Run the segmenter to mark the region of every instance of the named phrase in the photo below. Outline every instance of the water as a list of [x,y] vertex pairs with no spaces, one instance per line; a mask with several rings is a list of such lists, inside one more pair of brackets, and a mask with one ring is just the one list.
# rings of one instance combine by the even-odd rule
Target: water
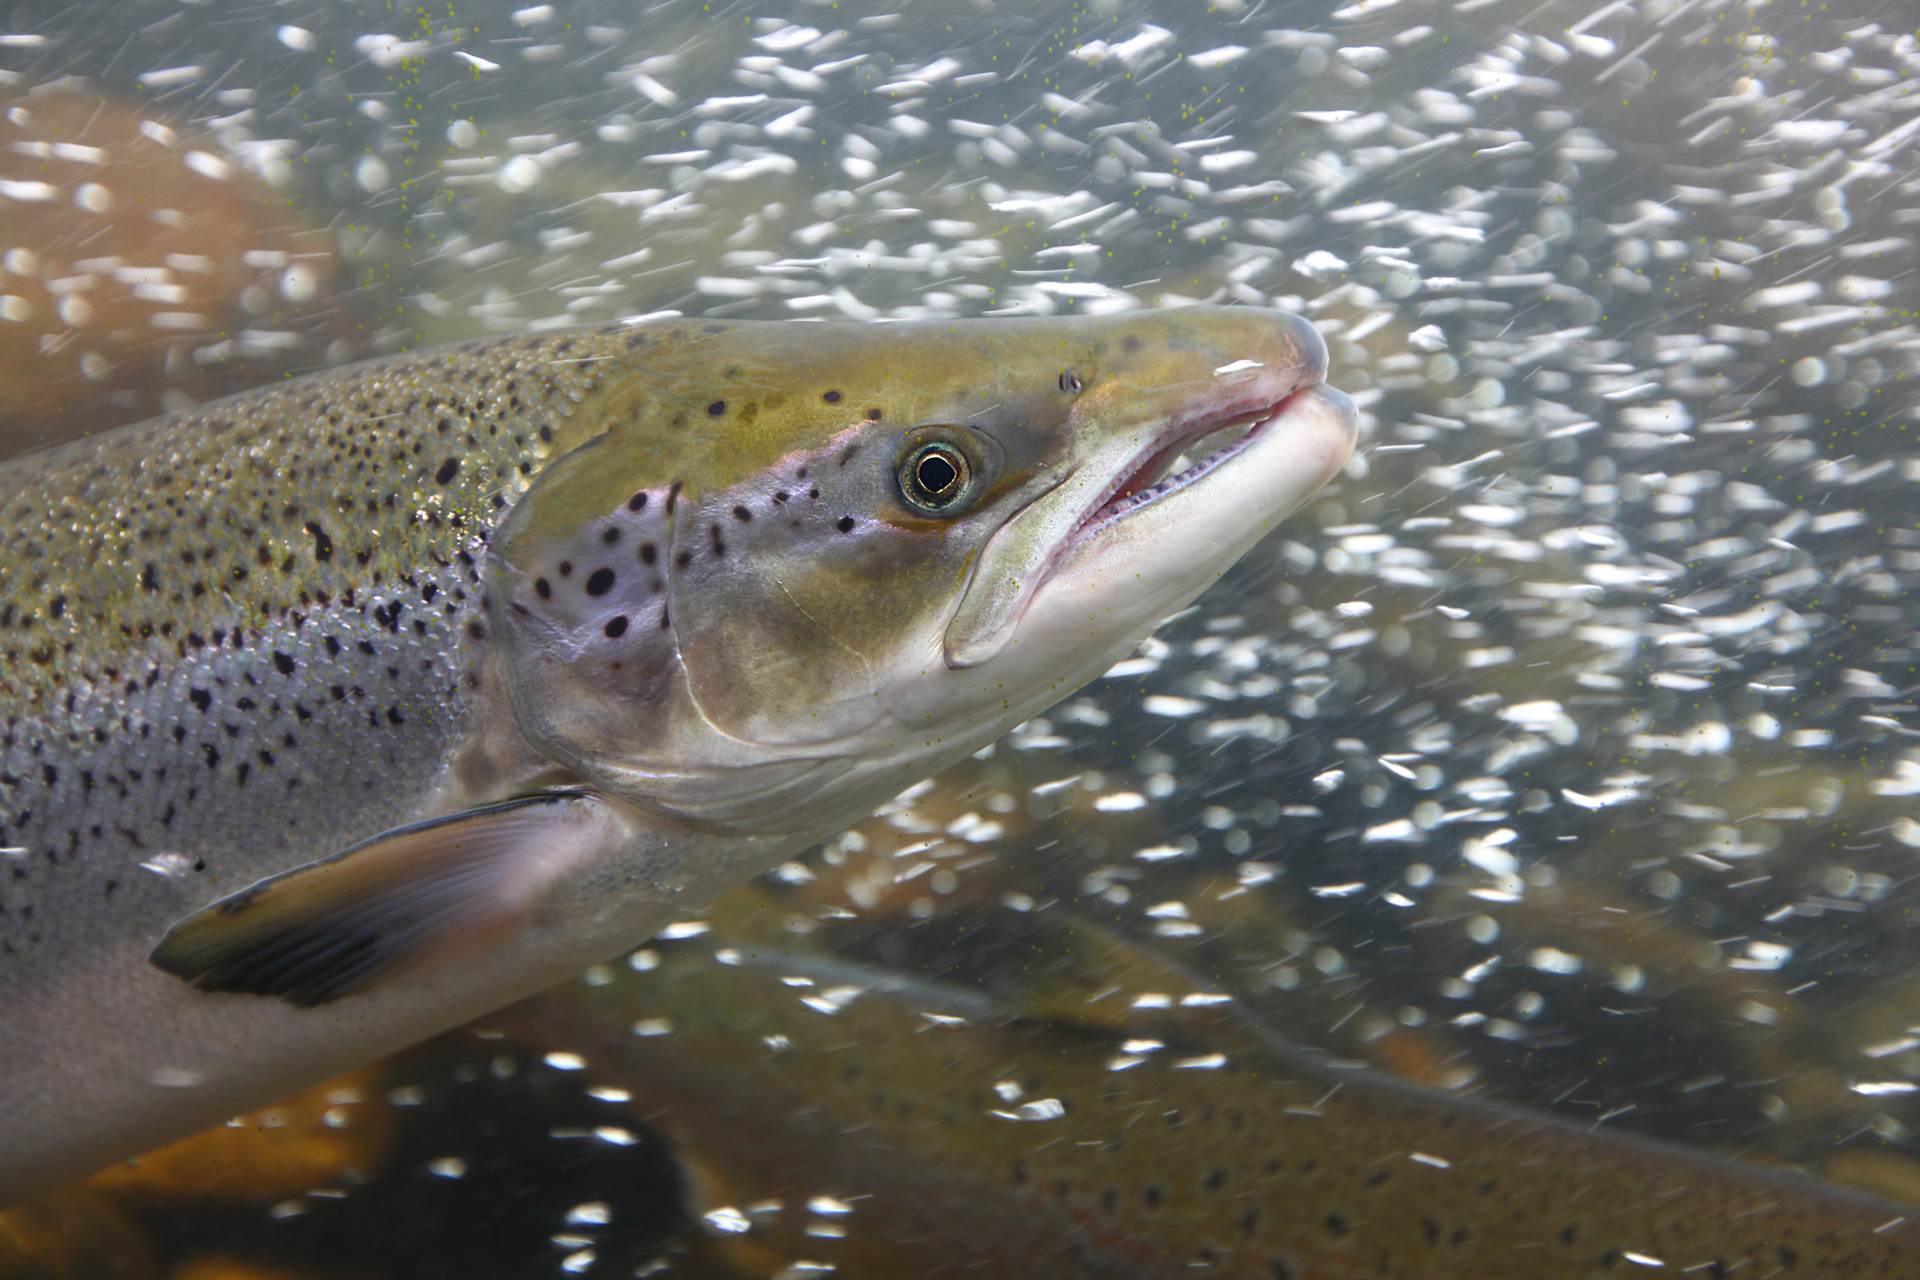
[[[209,191],[243,185],[266,207],[205,253],[244,259],[220,311],[168,294],[209,273],[171,262],[115,343],[172,353],[125,382],[83,365],[64,298],[103,298],[124,262],[41,297],[36,259],[84,260],[90,218],[142,204],[110,166],[47,153],[0,192],[0,282],[0,327],[31,341],[17,367],[77,400],[85,427],[293,370],[458,338],[662,312],[792,318],[1087,312],[1199,300],[1281,305],[1315,318],[1366,418],[1362,452],[1320,500],[1108,678],[857,839],[774,875],[767,891],[829,953],[991,987],[1022,933],[1007,921],[1052,905],[1163,948],[1295,1039],[1422,1080],[1912,1197],[1920,1030],[1911,868],[1920,840],[1916,643],[1920,46],[1903,5],[1457,3],[744,4],[234,4],[132,1],[0,7],[0,100],[17,112],[54,84],[179,132],[173,155]],[[566,1071],[563,1030],[547,1045],[452,1036],[372,1079],[335,1117],[381,1139],[275,1188],[116,1203],[115,1257],[226,1257],[397,1274],[777,1274],[796,1258],[741,1248],[698,1164]]]

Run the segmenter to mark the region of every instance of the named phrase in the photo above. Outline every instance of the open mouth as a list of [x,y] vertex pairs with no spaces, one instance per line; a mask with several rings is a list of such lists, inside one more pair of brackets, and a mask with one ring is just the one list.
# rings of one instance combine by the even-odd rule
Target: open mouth
[[1236,456],[1286,412],[1292,403],[1312,389],[1301,387],[1279,401],[1251,410],[1181,424],[1125,471],[1106,498],[1085,516],[1074,531],[1077,536],[1121,518],[1186,487]]
[[1170,313],[1155,332],[1171,334],[1164,349],[1145,346],[1132,383],[1115,383],[1106,397],[1087,402],[1088,421],[1069,418],[1072,439],[1087,455],[993,531],[976,558],[966,588],[941,637],[943,658],[955,670],[981,665],[1009,645],[1035,601],[1044,601],[1045,626],[1096,630],[1170,611],[1193,596],[1339,470],[1351,454],[1361,423],[1353,400],[1324,383],[1329,357],[1323,338],[1305,318],[1256,308],[1202,308]]

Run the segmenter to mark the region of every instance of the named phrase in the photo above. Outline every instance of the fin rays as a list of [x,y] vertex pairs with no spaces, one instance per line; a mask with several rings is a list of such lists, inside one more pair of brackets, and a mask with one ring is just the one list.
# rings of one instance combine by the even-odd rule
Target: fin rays
[[557,878],[621,838],[605,803],[588,793],[567,791],[521,798],[397,828],[343,851],[250,886],[172,925],[151,956],[154,965],[204,991],[276,997],[303,1008],[323,1005],[365,989],[397,970],[445,960],[449,954],[497,938],[522,924]]

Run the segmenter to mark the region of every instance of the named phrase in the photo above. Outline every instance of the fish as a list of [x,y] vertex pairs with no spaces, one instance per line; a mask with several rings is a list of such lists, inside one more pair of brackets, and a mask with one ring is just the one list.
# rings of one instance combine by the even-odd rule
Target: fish
[[851,323],[717,321],[671,316],[435,349],[283,383],[5,463],[0,480],[0,1135],[0,1205],[15,1202],[387,1054],[567,978],[816,842],[1077,689],[1208,586],[1344,465],[1355,445],[1359,411],[1327,381],[1327,347],[1309,321],[1267,308],[1198,306],[1097,316]]
[[977,914],[966,924],[973,961],[996,950],[1020,981],[961,981],[785,940],[736,893],[721,902],[707,934],[646,947],[642,959],[509,1010],[505,1026],[526,1045],[567,1051],[589,1085],[623,1098],[682,1155],[695,1214],[775,1262],[824,1265],[849,1275],[1048,1275],[1119,1278],[1214,1276],[1251,1280],[1386,1280],[1468,1275],[1493,1280],[1578,1280],[1621,1275],[1884,1277],[1920,1275],[1920,1225],[1911,1206],[1660,1141],[1610,1133],[1492,1100],[1435,1090],[1309,1051],[1240,1009],[1222,986],[1060,907],[1035,911],[1020,930]]

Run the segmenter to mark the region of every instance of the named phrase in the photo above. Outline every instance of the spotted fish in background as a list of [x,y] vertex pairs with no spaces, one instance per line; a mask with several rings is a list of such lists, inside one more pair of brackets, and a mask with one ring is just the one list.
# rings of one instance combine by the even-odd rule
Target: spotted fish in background
[[[1340,466],[1355,440],[1352,402],[1324,385],[1326,348],[1308,323],[1276,311],[1198,308],[1097,319],[953,321],[877,326],[663,321],[465,346],[293,382],[7,464],[0,483],[0,1034],[0,1204],[17,1200],[527,995],[637,940],[1068,694],[1200,591]],[[1169,479],[1164,471],[1228,427],[1251,428]]]
[[1237,1280],[1588,1280],[1629,1275],[1867,1280],[1920,1275],[1920,1226],[1911,1207],[1652,1141],[1623,1137],[1511,1107],[1430,1090],[1309,1055],[1231,1008],[1222,991],[1052,908],[1025,918],[1026,935],[1007,938],[1004,908],[969,924],[970,961],[999,947],[1018,980],[1005,992],[788,948],[734,896],[723,902],[710,935],[660,946],[642,972],[609,968],[598,983],[558,989],[501,1016],[537,1048],[574,1053],[594,1083],[630,1094],[638,1114],[674,1139],[692,1173],[696,1210],[779,1262],[819,1261],[854,1276],[1233,1277]]

